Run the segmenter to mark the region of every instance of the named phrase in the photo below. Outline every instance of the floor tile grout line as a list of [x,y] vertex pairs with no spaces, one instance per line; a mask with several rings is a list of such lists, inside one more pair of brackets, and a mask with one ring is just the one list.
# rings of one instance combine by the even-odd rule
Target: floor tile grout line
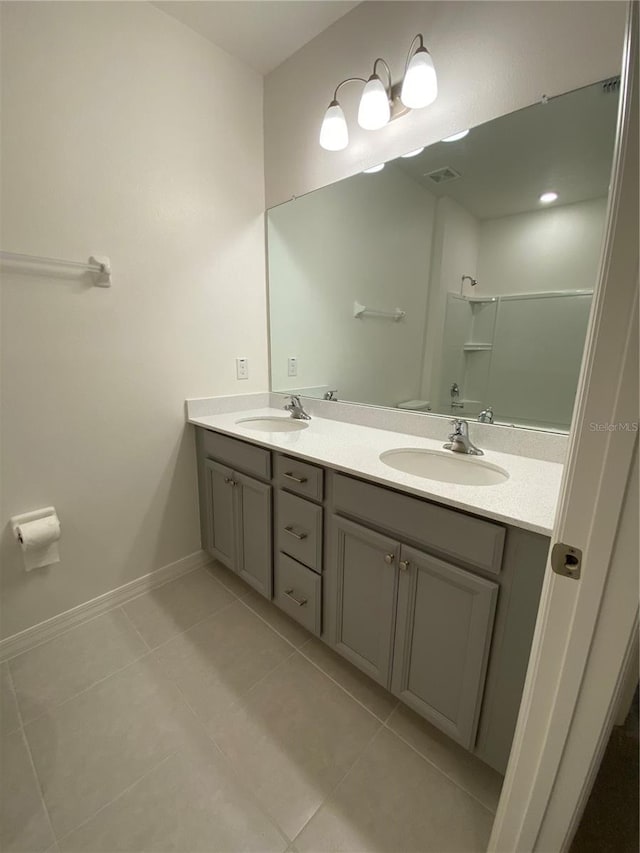
[[[238,600],[255,616],[260,620],[272,631],[287,643],[294,651],[298,651],[300,647],[297,646],[290,640],[275,628],[271,623],[255,610],[242,598]],[[274,606],[276,606],[273,602],[269,602]],[[309,641],[305,641],[304,645]]]
[[495,817],[496,812],[479,799],[477,796],[468,790],[459,782],[453,778],[432,760],[428,758],[406,739],[392,728],[386,722],[382,724],[390,733],[394,735],[424,761],[436,770],[458,788],[474,800],[486,810]]
[[148,776],[154,772],[166,762],[179,753],[179,748],[171,752],[138,777],[109,801],[101,806],[95,811],[77,825],[59,837],[53,833],[57,844],[58,844],[80,829],[92,820],[103,811],[115,803]]
[[145,638],[135,624],[131,618],[127,613],[123,605],[120,605],[118,609],[120,610],[125,620],[140,639],[141,640],[146,651],[151,651],[151,648]]
[[371,737],[364,746],[358,756],[337,782],[333,785],[316,809],[303,826],[291,841],[290,843],[294,845],[299,837],[320,810],[331,798],[345,779],[354,769],[358,764],[366,752],[378,736],[384,727],[384,724],[380,723]]
[[[267,811],[235,765],[231,758],[217,741],[214,736],[194,709],[179,685],[167,676],[175,687],[187,707],[193,716],[196,723],[203,733],[205,737],[220,754],[240,788],[251,798],[259,812],[268,820],[284,838],[288,847],[291,841],[274,817]],[[243,702],[252,690],[265,679],[294,656],[295,650],[266,673],[251,687],[238,703]]]
[[124,671],[134,664],[139,662],[148,657],[174,639],[185,634],[208,619],[222,612],[240,600],[241,599],[235,599],[209,614],[188,628],[171,636],[157,646],[153,647],[149,647],[145,640],[146,650],[141,654],[126,664],[101,678],[74,694],[59,702],[48,706],[42,713],[22,724],[28,726],[45,716],[48,711],[62,707],[110,678]]
[[236,597],[233,601],[228,602],[221,607],[212,611],[201,619],[195,622],[187,628],[181,631],[176,632],[157,645],[149,647],[149,652],[154,653],[178,637],[182,636],[205,622],[209,619],[222,613],[232,606],[238,603],[241,600]]
[[14,704],[18,721],[18,726],[13,730],[4,733],[8,736],[18,731],[22,731],[24,728],[24,724],[22,712],[18,700],[13,674],[7,662],[5,662],[7,665],[7,672],[9,688],[9,691],[14,701]]
[[152,593],[166,585],[184,578],[201,568],[205,568],[206,566],[197,566],[188,570],[181,574],[147,590],[136,594],[112,606],[105,610],[81,620],[74,624],[57,632],[54,635],[35,643],[22,651],[3,659],[1,662],[7,663],[57,639],[76,629],[112,612],[117,609],[123,607],[132,601],[145,595]]
[[[296,650],[304,659],[310,663],[345,693],[355,702],[383,725],[385,724],[385,720],[368,707],[330,674],[323,669],[320,665],[307,655],[302,652],[302,647]],[[389,716],[392,713],[396,706],[389,712]]]
[[[41,804],[54,842],[57,847],[57,836],[55,832],[49,811],[44,795],[42,783],[36,767],[31,748],[25,729],[23,722],[21,709],[16,701],[17,711],[21,725],[18,729],[27,753],[29,763],[36,785]],[[15,687],[12,674],[9,669],[10,683],[15,695]]]

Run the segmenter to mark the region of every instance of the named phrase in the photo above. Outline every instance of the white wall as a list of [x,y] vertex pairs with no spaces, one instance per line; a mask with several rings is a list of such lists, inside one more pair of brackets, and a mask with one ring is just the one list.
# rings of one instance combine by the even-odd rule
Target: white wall
[[[443,197],[437,201],[433,259],[431,270],[429,302],[426,327],[421,396],[431,401],[435,410],[439,410],[443,402],[441,382],[450,383],[450,378],[442,375],[443,361],[461,358],[459,347],[444,340],[444,326],[448,292],[461,293],[462,275],[477,276],[479,228],[477,219],[451,198]],[[470,292],[470,283],[465,281],[463,289],[465,295]],[[451,351],[445,352],[447,345]],[[448,400],[448,393],[444,399]]]
[[[272,206],[420,146],[430,144],[458,130],[478,124],[538,101],[543,94],[555,95],[619,73],[626,8],[625,2],[481,2],[470,0],[466,2],[363,2],[266,77],[265,96],[265,150],[267,205]],[[355,83],[340,91],[351,133],[351,144],[343,152],[325,152],[318,145],[318,134],[324,112],[338,82],[349,76],[368,76],[373,60],[380,55],[390,62],[394,78],[399,80],[411,38],[422,30],[437,67],[440,93],[434,105],[397,120],[381,131],[370,132],[359,129],[355,120],[360,89]]]
[[[415,397],[419,387],[428,291],[435,198],[398,168],[390,167],[379,173],[356,176],[276,208],[269,213],[269,285],[271,308],[271,357],[272,385],[275,390],[321,386],[337,388],[340,399],[390,405]],[[374,317],[353,318],[354,300],[375,309],[393,311],[397,306],[407,314],[401,322]],[[298,375],[294,378],[287,377],[287,357],[298,357]]]
[[561,205],[497,219],[485,220],[480,223],[480,235],[478,265],[478,293],[495,295],[553,290],[580,289],[593,289],[596,283],[602,246],[607,198],[599,198],[568,205]]
[[[3,270],[2,543],[2,633],[8,635],[200,549],[193,440],[184,423],[183,402],[186,397],[266,389],[267,379],[263,212],[262,81],[259,76],[148,3],[2,3],[2,249],[84,260],[91,253],[110,254],[115,277],[112,290],[91,288],[64,274],[23,275]],[[61,564],[26,575],[7,525],[10,515],[55,503],[62,521]],[[235,383],[234,355],[250,358],[250,381]]]

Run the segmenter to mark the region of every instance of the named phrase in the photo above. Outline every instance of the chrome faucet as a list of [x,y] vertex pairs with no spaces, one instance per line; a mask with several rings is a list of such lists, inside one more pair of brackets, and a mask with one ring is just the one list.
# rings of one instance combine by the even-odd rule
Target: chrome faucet
[[333,389],[333,390],[326,391],[323,396],[323,399],[327,401],[336,401],[338,400],[337,395],[337,389]]
[[453,409],[457,408],[460,409],[464,408],[464,404],[459,401],[460,390],[458,385],[455,381],[450,388],[450,407]]
[[470,439],[468,429],[468,424],[466,420],[456,419],[450,422],[454,430],[449,436],[449,442],[444,444],[444,448],[454,452],[472,455],[484,455],[482,451],[473,444]]
[[305,411],[298,395],[290,395],[290,402],[283,407],[286,411],[289,411],[292,418],[299,420],[310,420],[311,416],[307,413]]
[[488,406],[479,413],[477,420],[482,423],[494,424],[494,414],[492,406]]

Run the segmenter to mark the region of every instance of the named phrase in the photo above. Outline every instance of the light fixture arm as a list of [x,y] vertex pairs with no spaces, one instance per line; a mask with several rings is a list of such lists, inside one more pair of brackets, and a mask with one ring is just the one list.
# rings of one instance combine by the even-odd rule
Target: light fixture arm
[[367,81],[363,78],[359,77],[351,77],[345,79],[339,83],[336,87],[334,92],[333,101],[337,101],[337,97],[339,89],[344,85],[351,82],[357,82],[355,81],[361,82],[366,84]]
[[422,33],[418,33],[413,39],[410,45],[405,62],[404,74],[406,75],[407,70],[412,57],[414,54],[414,50],[417,40],[419,43],[418,50],[424,49],[424,41]]
[[382,63],[384,66],[387,73],[388,81],[387,92],[391,100],[392,82],[392,77],[390,68],[387,62],[383,58],[379,57],[374,61],[373,68],[373,72],[377,77],[377,67],[378,63]]

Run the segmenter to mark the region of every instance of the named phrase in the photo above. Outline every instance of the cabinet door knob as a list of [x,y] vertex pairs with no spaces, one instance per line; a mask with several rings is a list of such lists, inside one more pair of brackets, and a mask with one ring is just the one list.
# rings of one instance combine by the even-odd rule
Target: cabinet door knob
[[395,556],[393,553],[390,553],[385,555],[384,559],[387,564],[390,565],[394,562]]
[[232,478],[228,477],[225,477],[224,480],[225,484],[230,485],[234,482],[233,481]]
[[408,560],[401,560],[399,563],[399,569],[403,571],[407,571],[409,567],[410,563]]

